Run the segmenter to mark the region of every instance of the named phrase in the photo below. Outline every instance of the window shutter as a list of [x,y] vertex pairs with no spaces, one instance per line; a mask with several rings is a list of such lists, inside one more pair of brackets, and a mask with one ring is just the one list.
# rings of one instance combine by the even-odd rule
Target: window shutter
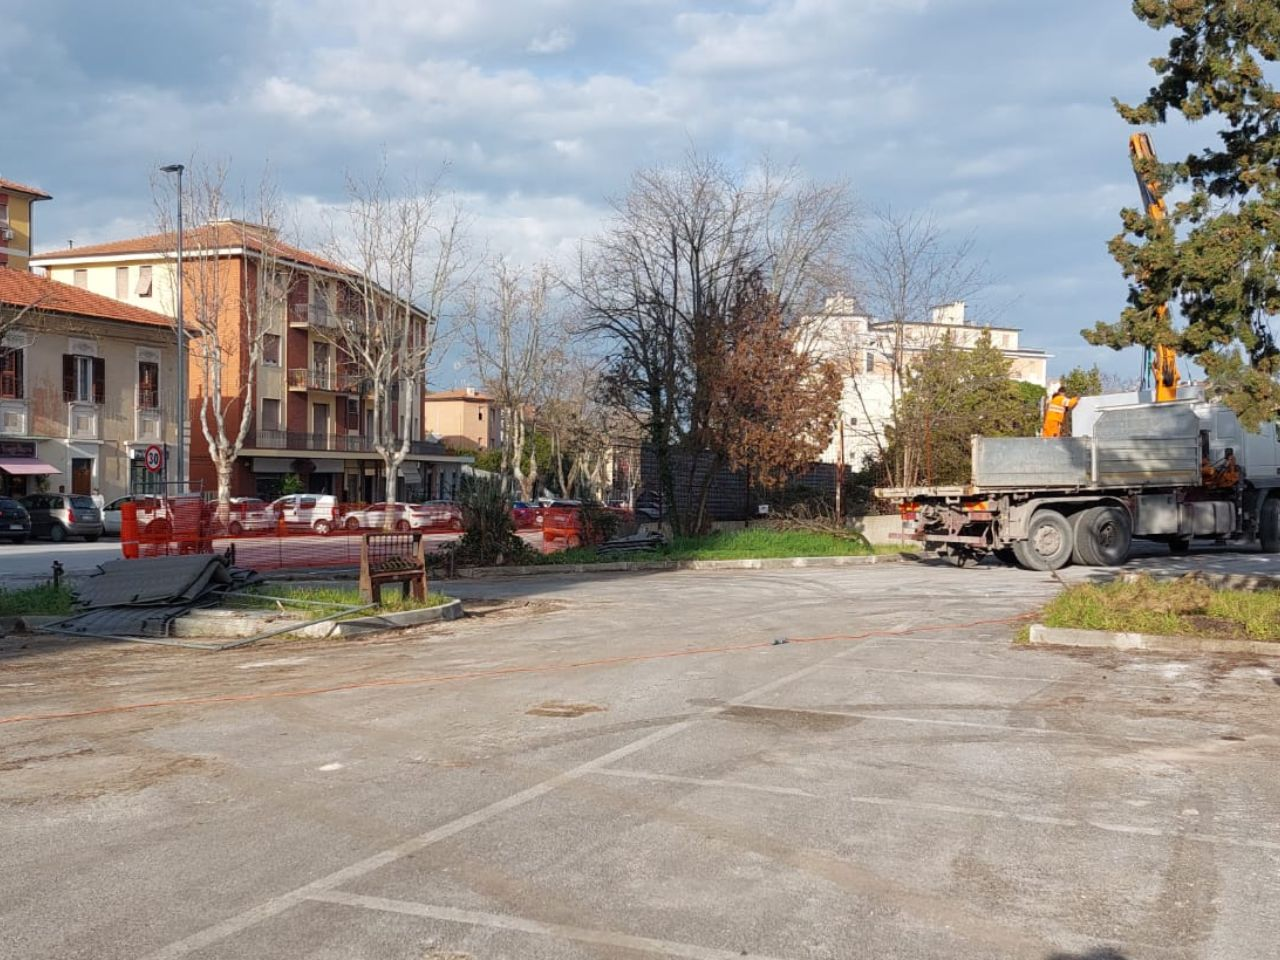
[[73,400],[75,396],[75,360],[74,356],[67,354],[63,354],[63,398],[64,402],[69,402]]
[[102,405],[105,401],[105,360],[102,358],[93,358],[93,403]]

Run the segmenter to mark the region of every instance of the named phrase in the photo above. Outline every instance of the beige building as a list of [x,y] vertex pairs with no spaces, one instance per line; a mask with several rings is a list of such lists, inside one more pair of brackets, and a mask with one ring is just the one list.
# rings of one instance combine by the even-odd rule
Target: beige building
[[0,268],[7,267],[17,270],[26,270],[33,248],[33,226],[32,209],[35,202],[51,199],[49,195],[36,188],[0,178]]
[[824,312],[814,320],[814,348],[837,363],[843,375],[840,421],[821,460],[831,463],[842,461],[857,469],[869,458],[874,458],[885,448],[885,429],[891,422],[901,371],[911,365],[914,358],[945,339],[971,350],[985,334],[1010,362],[1011,378],[1046,388],[1048,352],[1022,345],[1020,328],[969,324],[964,302],[959,301],[934,307],[929,318],[901,323],[878,320],[863,313],[851,299],[840,295],[827,299]]
[[172,319],[22,271],[0,268],[0,488],[7,495],[22,495],[44,489],[90,494],[98,489],[106,499],[160,488],[167,471],[148,471],[145,456],[148,447],[159,446],[163,461],[174,449],[176,430],[173,412],[175,401],[176,341]]
[[501,442],[501,426],[496,405],[492,399],[471,387],[427,394],[424,399],[424,424],[427,431],[440,438],[445,445],[458,450],[484,450],[498,447]]

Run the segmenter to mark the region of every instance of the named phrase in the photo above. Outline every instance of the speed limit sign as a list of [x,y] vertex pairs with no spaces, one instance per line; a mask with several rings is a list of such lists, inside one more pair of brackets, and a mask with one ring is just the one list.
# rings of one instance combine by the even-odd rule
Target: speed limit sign
[[163,468],[164,464],[164,450],[158,445],[152,444],[147,447],[144,454],[144,465],[149,472],[156,473],[160,472]]

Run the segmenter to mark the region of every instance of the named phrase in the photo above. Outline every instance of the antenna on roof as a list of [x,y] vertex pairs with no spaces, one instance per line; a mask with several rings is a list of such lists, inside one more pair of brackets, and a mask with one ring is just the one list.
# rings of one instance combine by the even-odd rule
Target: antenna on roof
[[68,239],[68,247],[69,249],[74,247],[74,242],[76,242],[72,239]]

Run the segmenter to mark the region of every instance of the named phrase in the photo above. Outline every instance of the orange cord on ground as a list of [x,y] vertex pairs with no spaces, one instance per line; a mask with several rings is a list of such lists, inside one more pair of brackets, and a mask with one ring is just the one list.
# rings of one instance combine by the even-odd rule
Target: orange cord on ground
[[[749,643],[612,657],[539,666],[511,667],[457,674],[430,675],[417,677],[375,679],[321,687],[239,694],[183,698],[110,706],[84,710],[0,717],[0,725],[24,722],[69,719],[168,707],[248,702],[301,697],[371,688],[438,684],[525,674],[531,674],[713,654],[740,652],[773,646],[775,641],[758,641]],[[1005,625],[1025,621],[1035,614],[1023,614],[1012,617],[985,619],[956,623],[922,625],[906,630],[878,630],[857,634],[836,634],[785,639],[787,643],[814,643],[844,640],[853,641],[881,637],[905,636],[951,629],[965,629],[987,625]]]

